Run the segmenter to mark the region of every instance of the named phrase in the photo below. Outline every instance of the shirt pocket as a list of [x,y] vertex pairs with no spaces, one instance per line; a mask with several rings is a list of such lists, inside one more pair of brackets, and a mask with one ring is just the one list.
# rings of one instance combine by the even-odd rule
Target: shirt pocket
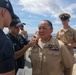
[[34,64],[38,63],[39,59],[39,54],[38,49],[34,49],[36,50],[32,50],[30,56],[31,62]]
[[53,68],[57,67],[60,63],[61,59],[60,52],[58,51],[48,51],[46,57],[47,60],[46,61],[47,65],[51,68]]
[[58,56],[60,55],[59,51],[55,51],[49,50],[48,52],[47,50],[47,55]]
[[55,51],[49,50],[47,53],[47,59],[51,60],[49,61],[53,60],[54,62],[60,58],[60,52],[59,51]]

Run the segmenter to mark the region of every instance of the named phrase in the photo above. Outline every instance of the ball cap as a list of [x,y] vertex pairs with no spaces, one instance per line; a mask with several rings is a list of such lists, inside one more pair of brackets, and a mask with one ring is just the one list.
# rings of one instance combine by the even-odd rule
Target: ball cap
[[26,24],[21,22],[20,19],[16,19],[12,20],[12,21],[10,25],[10,27],[17,27],[22,25],[26,25]]
[[62,13],[64,14],[60,14],[59,17],[62,21],[65,20],[69,19],[71,17],[70,14],[66,13]]
[[12,6],[9,0],[0,0],[0,7],[6,8],[10,13],[12,17],[12,19],[15,19],[16,15],[13,10]]

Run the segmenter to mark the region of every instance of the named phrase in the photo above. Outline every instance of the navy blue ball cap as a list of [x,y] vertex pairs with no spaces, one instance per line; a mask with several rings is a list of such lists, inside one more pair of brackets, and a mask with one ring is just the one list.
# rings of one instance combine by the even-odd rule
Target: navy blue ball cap
[[19,18],[15,13],[14,16],[12,14],[13,18],[12,20],[14,21],[19,20]]
[[12,16],[12,20],[17,19],[19,19],[19,17],[15,14],[13,12]]
[[27,25],[25,23],[21,23],[20,19],[16,19],[12,20],[12,21],[10,25],[10,27],[17,27],[23,25]]
[[70,14],[66,13],[62,13],[64,14],[60,14],[59,17],[62,21],[65,20],[67,20],[71,17]]
[[6,8],[10,13],[12,15],[12,19],[13,19],[17,16],[16,15],[13,10],[12,6],[9,0],[0,0],[0,7]]

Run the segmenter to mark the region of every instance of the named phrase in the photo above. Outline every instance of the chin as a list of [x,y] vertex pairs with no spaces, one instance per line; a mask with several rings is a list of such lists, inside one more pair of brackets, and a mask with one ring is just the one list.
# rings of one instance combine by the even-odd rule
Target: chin
[[43,39],[46,37],[43,36],[39,38]]

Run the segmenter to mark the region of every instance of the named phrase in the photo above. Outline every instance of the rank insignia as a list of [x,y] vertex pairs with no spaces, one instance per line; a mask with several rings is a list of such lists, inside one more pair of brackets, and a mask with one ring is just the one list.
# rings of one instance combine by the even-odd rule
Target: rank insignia
[[58,51],[59,51],[59,47],[56,45],[50,45],[48,46],[49,50]]

